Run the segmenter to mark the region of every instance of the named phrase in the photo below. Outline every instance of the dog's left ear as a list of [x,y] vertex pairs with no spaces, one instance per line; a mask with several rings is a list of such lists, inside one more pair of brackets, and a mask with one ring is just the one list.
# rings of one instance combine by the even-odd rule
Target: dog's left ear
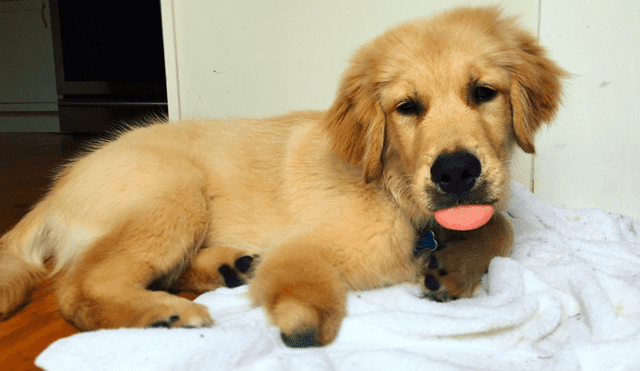
[[343,75],[337,96],[325,117],[325,127],[331,139],[334,150],[353,164],[363,168],[364,180],[368,183],[381,176],[383,165],[383,155],[385,135],[385,116],[378,100],[377,88],[372,75],[374,70],[373,61],[366,58],[367,53],[363,50],[354,59],[351,66]]
[[534,135],[543,123],[547,123],[553,119],[560,104],[562,92],[561,80],[569,74],[546,56],[546,51],[538,42],[536,38],[523,31],[516,31],[514,42],[516,55],[514,60],[518,62],[510,66],[512,73],[511,92],[510,96],[512,108],[513,125],[518,145],[527,153],[535,153]]

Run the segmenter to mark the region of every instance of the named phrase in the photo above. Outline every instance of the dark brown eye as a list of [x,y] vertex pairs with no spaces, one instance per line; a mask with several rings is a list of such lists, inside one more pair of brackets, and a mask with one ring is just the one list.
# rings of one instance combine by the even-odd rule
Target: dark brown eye
[[419,116],[422,110],[422,106],[418,103],[413,100],[408,100],[400,103],[396,108],[397,112],[401,115],[406,116]]
[[472,94],[472,98],[474,103],[479,105],[480,104],[488,102],[494,99],[497,95],[497,91],[489,87],[485,86],[478,86],[473,89]]

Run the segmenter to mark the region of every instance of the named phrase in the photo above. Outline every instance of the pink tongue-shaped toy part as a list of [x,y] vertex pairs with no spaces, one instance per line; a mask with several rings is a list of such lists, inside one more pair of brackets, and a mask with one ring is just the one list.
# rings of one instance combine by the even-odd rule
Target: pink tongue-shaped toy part
[[463,205],[437,211],[434,215],[438,223],[442,226],[448,229],[463,231],[473,230],[482,226],[490,220],[494,211],[493,205]]

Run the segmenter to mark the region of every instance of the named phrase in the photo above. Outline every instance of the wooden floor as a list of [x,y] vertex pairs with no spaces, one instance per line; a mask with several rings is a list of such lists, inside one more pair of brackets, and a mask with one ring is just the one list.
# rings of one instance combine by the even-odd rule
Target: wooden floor
[[[0,133],[0,235],[11,228],[45,192],[55,171],[61,163],[81,150],[83,143],[92,138],[85,135]],[[59,313],[52,289],[52,279],[41,284],[34,290],[30,302],[12,317],[0,323],[0,370],[37,370],[33,362],[37,355],[55,340],[79,332],[75,328],[64,320]],[[180,296],[193,300],[197,295],[192,293],[181,293]]]

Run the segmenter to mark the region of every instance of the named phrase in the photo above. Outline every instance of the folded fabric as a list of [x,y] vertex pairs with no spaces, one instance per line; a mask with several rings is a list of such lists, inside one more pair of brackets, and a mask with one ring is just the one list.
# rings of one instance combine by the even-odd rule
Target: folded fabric
[[413,285],[402,285],[377,290],[349,293],[348,314],[335,341],[325,348],[289,349],[281,342],[278,329],[269,325],[263,310],[251,307],[245,287],[218,290],[201,295],[196,301],[208,306],[217,323],[215,327],[204,329],[132,329],[104,330],[78,334],[55,342],[37,357],[35,364],[46,370],[178,370],[468,370],[640,370],[640,221],[598,210],[575,210],[553,207],[541,201],[517,183],[512,183],[512,195],[506,213],[514,226],[516,238],[511,258],[494,258],[480,289],[473,298],[444,303],[439,303],[420,298],[420,289]]

